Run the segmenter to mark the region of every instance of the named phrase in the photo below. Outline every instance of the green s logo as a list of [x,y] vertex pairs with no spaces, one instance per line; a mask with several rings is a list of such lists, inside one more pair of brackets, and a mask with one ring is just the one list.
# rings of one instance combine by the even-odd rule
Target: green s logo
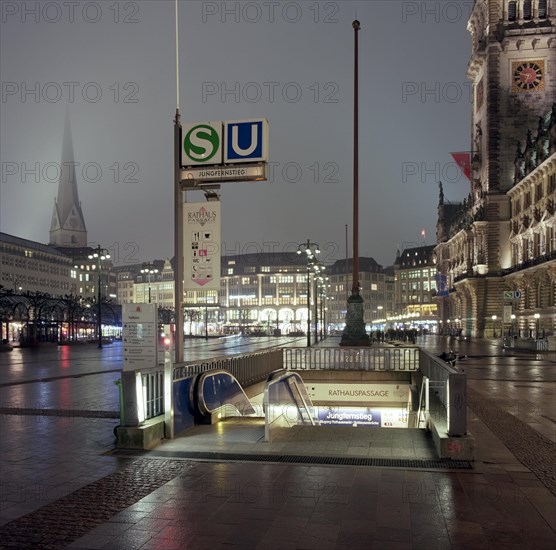
[[220,139],[217,131],[211,126],[204,124],[200,124],[190,129],[184,139],[183,145],[185,154],[192,160],[196,162],[207,162],[215,156],[220,147]]

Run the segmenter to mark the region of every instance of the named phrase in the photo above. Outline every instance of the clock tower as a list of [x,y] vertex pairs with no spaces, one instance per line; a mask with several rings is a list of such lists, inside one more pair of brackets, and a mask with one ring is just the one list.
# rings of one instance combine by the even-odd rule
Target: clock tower
[[[510,198],[507,192],[517,183],[516,179],[521,170],[516,164],[525,146],[524,139],[528,130],[539,127],[539,119],[549,113],[556,100],[556,0],[475,0],[468,24],[472,42],[472,52],[467,74],[472,83],[473,97],[471,124],[471,188],[469,197],[462,206],[458,222],[451,225],[437,245],[437,259],[440,271],[448,275],[448,286],[457,291],[450,294],[449,307],[442,306],[443,316],[453,316],[455,311],[467,321],[466,333],[484,337],[487,324],[501,317],[501,297],[507,288],[502,275],[512,264],[510,241]],[[532,157],[529,164],[534,165],[537,161]],[[532,156],[533,146],[526,149]]]
[[472,124],[472,144],[474,173],[473,189],[474,199],[486,194],[505,193],[514,183],[514,164],[517,142],[522,140],[527,129],[537,127],[539,118],[549,111],[556,98],[556,0],[476,0],[468,25],[472,38],[472,54],[468,69],[468,76],[472,82],[474,93]]

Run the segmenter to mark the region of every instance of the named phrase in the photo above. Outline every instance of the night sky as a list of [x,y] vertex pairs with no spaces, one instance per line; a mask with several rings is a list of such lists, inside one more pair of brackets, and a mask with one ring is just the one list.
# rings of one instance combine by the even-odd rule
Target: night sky
[[[352,224],[353,92],[353,18],[360,19],[360,253],[388,266],[395,260],[396,249],[423,244],[421,229],[426,229],[426,244],[434,244],[439,179],[443,181],[446,200],[459,201],[469,192],[468,183],[453,163],[449,152],[470,149],[471,87],[466,75],[471,40],[466,28],[472,2],[406,2],[389,0],[356,2],[180,2],[180,104],[182,123],[264,117],[269,120],[269,153],[273,168],[271,182],[229,183],[221,188],[223,254],[289,249],[308,239],[320,243],[325,262],[345,257],[345,224]],[[70,114],[79,193],[90,241],[111,249],[117,265],[173,257],[173,120],[176,104],[174,4],[173,0],[109,2],[2,2],[0,140],[2,171],[0,194],[0,231],[47,243],[57,183],[66,109]],[[202,192],[189,193],[189,200],[204,200]]]

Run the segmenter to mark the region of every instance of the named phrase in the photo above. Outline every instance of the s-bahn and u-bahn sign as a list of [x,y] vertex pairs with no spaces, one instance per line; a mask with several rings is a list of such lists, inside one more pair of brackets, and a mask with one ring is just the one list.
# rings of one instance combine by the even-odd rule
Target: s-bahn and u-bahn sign
[[263,181],[267,179],[268,141],[268,121],[264,118],[243,120],[223,121],[184,124],[182,128],[181,170],[181,180],[186,188],[235,181]]

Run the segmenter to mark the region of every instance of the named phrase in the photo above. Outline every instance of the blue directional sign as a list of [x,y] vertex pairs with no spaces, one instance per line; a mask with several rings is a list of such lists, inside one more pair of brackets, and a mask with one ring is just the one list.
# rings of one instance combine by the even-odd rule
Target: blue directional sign
[[224,163],[242,163],[267,161],[268,153],[268,122],[265,118],[257,119],[230,121],[224,121]]
[[436,296],[440,297],[449,296],[449,291],[447,287],[447,275],[439,273],[435,273],[436,289]]

